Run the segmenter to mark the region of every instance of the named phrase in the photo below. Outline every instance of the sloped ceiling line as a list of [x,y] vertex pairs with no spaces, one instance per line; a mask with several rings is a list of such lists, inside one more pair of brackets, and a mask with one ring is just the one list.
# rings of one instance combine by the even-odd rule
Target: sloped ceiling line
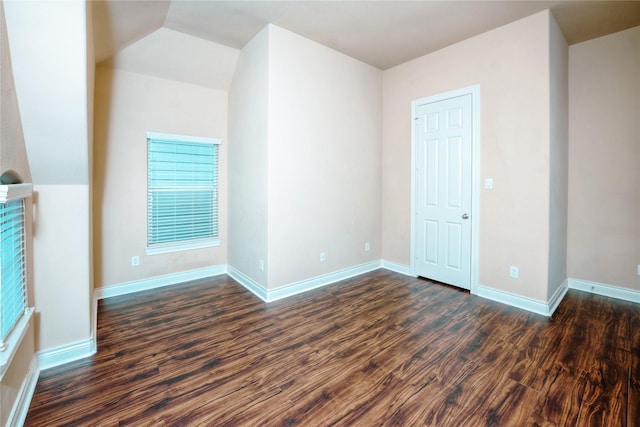
[[271,23],[325,45],[383,70],[546,9],[551,9],[569,44],[573,44],[640,25],[640,1],[372,1],[225,1],[159,0],[137,1],[99,0],[94,3],[94,20],[96,63],[103,62],[125,47],[163,27],[239,50],[267,24]]

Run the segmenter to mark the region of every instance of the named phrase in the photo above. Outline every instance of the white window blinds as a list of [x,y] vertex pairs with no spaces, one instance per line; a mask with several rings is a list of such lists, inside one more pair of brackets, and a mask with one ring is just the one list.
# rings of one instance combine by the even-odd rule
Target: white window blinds
[[218,148],[219,140],[214,139],[158,134],[148,134],[148,192],[147,201],[148,247],[188,244],[198,240],[218,240]]
[[17,322],[24,313],[27,307],[25,271],[24,226],[24,201],[20,199],[0,204],[0,325],[0,349],[4,347],[5,340]]

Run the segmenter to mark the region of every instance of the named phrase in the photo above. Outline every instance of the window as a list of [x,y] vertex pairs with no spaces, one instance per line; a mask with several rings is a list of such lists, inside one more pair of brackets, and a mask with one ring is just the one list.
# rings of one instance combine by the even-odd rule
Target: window
[[148,151],[147,220],[147,254],[154,254],[219,245],[218,219],[218,148],[221,141],[217,139],[153,133],[147,133]]
[[[12,334],[19,324],[23,324],[19,329],[26,328],[25,320],[30,312],[27,306],[26,277],[25,270],[25,217],[24,198],[31,195],[32,184],[18,184],[16,185],[0,185],[0,349],[4,353],[9,348],[13,352],[22,332]],[[8,355],[2,354],[0,365],[4,366]]]
[[26,295],[24,243],[24,203],[21,199],[0,204],[0,305],[1,309],[0,326],[0,345],[4,346],[4,341],[26,309]]

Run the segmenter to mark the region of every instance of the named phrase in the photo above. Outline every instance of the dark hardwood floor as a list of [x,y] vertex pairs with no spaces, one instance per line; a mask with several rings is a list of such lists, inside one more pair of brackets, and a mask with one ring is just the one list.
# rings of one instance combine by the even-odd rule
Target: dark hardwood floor
[[267,305],[226,276],[100,301],[98,319],[98,352],[94,357],[42,372],[26,421],[27,426],[83,425],[90,426],[256,426],[329,425],[352,426],[396,425],[473,426],[640,426],[640,312],[639,305],[571,290],[551,319],[476,297],[451,287],[380,270]]

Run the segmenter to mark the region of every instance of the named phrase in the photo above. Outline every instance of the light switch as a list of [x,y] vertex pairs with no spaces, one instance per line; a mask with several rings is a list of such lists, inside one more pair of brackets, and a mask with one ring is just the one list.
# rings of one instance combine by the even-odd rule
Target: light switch
[[493,179],[491,178],[486,178],[485,181],[485,189],[493,189]]

